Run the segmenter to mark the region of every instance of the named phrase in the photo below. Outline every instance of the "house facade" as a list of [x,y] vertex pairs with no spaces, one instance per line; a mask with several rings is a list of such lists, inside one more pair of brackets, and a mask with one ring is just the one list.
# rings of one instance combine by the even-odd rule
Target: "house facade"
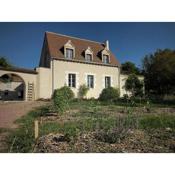
[[[55,89],[60,88],[66,85],[70,87],[73,91],[76,97],[78,97],[78,92],[80,85],[86,85],[89,89],[87,96],[87,98],[92,98],[90,97],[98,98],[102,90],[107,87],[111,86],[120,89],[121,97],[125,92],[123,86],[125,82],[122,78],[123,77],[120,73],[120,65],[118,61],[114,55],[110,50],[108,41],[101,43],[84,39],[77,38],[50,32],[46,32],[44,38],[39,65],[35,70],[32,70],[17,68],[10,69],[0,68],[0,77],[7,76],[7,82],[0,81],[0,87],[1,99],[8,99],[9,96],[12,101],[13,99],[13,95],[15,99],[23,98],[25,100],[50,99]],[[22,90],[16,87],[20,85],[23,89]],[[8,81],[9,78],[14,81]],[[14,91],[17,93],[12,93]]]

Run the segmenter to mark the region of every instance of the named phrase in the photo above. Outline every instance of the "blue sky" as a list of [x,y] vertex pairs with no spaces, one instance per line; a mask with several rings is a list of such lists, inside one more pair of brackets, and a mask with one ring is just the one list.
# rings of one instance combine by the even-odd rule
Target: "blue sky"
[[133,62],[138,66],[141,65],[141,61],[145,55],[153,52],[157,49],[164,49],[166,48],[175,49],[175,23],[121,23],[117,22],[109,23],[100,23],[96,22],[90,23],[78,23],[74,22],[64,23],[59,22],[51,23],[9,23],[4,23],[0,22],[0,56],[4,56],[8,58],[11,63],[17,66],[27,68],[33,68],[38,66],[45,31],[49,31],[73,36],[97,41],[102,42],[108,39],[109,41],[111,51],[114,53],[118,60],[122,63],[129,60]]

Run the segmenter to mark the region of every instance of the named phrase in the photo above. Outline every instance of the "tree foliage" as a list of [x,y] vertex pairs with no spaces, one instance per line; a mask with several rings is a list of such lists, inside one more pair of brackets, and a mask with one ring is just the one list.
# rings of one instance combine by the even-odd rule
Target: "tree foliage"
[[145,88],[148,93],[150,93],[158,95],[162,95],[175,93],[175,50],[165,49],[163,50],[158,50],[153,54],[147,55],[143,60],[143,70],[145,78]]
[[0,57],[0,67],[7,68],[13,67],[12,66],[7,59],[8,58],[2,57]]
[[143,94],[143,82],[139,80],[137,75],[133,74],[130,74],[127,79],[125,83],[125,88],[126,90],[131,92],[132,94],[132,96],[142,96]]
[[121,65],[121,69],[122,73],[129,74],[140,74],[140,72],[139,68],[136,67],[134,63],[128,61],[126,62]]

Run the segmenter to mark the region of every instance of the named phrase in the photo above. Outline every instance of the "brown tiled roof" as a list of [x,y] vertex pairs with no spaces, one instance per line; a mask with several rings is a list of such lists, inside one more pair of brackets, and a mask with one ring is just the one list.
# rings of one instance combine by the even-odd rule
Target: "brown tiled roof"
[[[54,33],[50,32],[46,32],[46,38],[48,45],[49,53],[51,57],[52,58],[59,59],[63,59],[64,57],[64,46],[70,39],[75,48],[75,56],[74,60],[76,61],[83,62],[85,61],[85,57],[84,54],[85,50],[89,47],[93,50],[93,63],[96,63],[103,64],[102,61],[101,56],[101,52],[105,47],[104,43],[101,43],[84,39],[77,38],[59,34]],[[111,51],[110,52],[110,64],[108,65],[115,66],[120,66],[119,62],[118,61]]]

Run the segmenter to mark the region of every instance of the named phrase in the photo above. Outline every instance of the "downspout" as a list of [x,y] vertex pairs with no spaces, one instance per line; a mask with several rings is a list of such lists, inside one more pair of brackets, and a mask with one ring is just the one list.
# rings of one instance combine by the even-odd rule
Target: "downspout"
[[54,92],[54,58],[51,58],[52,64],[52,96]]
[[119,88],[120,98],[121,96],[121,85],[120,82],[121,84],[120,79],[121,74],[120,76],[121,72],[121,67],[119,65],[118,69],[119,67],[118,71],[119,70],[118,78]]

